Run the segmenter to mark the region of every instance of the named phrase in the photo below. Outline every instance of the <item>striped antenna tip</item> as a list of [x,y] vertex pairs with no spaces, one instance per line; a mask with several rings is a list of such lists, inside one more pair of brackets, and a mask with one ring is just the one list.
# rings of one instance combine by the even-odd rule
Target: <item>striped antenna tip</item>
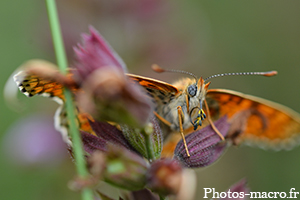
[[278,72],[276,71],[269,71],[271,72],[267,72],[263,75],[267,77],[268,77],[272,76],[277,75]]
[[151,67],[153,71],[160,73],[165,72],[165,70],[156,64],[153,64]]

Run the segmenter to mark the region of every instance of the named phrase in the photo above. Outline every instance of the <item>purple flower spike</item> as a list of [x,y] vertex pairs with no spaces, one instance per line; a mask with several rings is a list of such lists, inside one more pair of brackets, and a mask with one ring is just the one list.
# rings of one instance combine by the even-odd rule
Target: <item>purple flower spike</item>
[[[208,126],[204,128],[194,132],[187,136],[186,135],[186,140],[188,148],[190,155],[190,157],[187,156],[185,148],[182,140],[178,143],[174,152],[174,158],[182,162],[185,167],[194,168],[207,166],[211,164],[217,160],[226,148],[226,142],[220,143],[221,139],[220,138],[211,127],[212,126]],[[230,125],[227,121],[227,116],[222,117],[222,118],[215,122],[215,125],[222,135],[225,137],[229,129]]]
[[113,49],[97,31],[90,25],[90,35],[86,34],[82,34],[83,41],[83,45],[78,44],[78,46],[73,48],[75,52],[77,59],[77,63],[75,67],[78,71],[76,72],[80,81],[85,80],[91,73],[97,69],[105,67],[115,67],[121,69],[125,72],[127,71],[126,65],[116,52]]

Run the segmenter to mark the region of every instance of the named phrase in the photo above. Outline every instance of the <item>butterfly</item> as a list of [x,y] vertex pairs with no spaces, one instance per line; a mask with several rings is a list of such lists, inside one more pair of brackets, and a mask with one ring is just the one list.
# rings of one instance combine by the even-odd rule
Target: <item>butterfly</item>
[[[140,85],[155,103],[155,109],[154,113],[158,119],[170,129],[169,132],[180,132],[184,141],[184,132],[189,133],[203,125],[211,125],[217,134],[223,137],[214,126],[214,121],[225,115],[227,115],[231,125],[227,138],[234,144],[244,143],[257,145],[263,148],[284,149],[290,149],[298,144],[300,129],[300,114],[285,106],[260,98],[225,89],[208,89],[210,82],[207,81],[214,77],[233,75],[255,75],[272,76],[276,74],[276,71],[266,72],[257,72],[235,73],[219,74],[211,76],[205,79],[197,77],[191,73],[178,70],[166,70],[161,68],[153,64],[153,69],[158,72],[163,72],[168,71],[175,72],[179,72],[193,76],[193,79],[186,78],[171,84],[150,78],[127,73],[127,77],[136,84]],[[37,95],[52,97],[60,103],[62,103],[64,98],[63,93],[63,85],[52,79],[42,78],[35,74],[27,74],[22,71],[13,77],[21,92],[30,97]],[[87,114],[81,112],[79,107],[77,113],[77,119],[80,129],[94,134],[89,124],[91,117]],[[62,120],[65,112],[62,106],[56,113],[56,118],[60,118],[56,124],[56,128],[63,132],[65,139],[67,136],[67,130],[61,127],[66,127],[67,122]],[[77,92],[79,88],[74,88],[73,92]],[[175,148],[175,142],[170,149]],[[186,146],[187,154],[188,150]]]
[[[153,69],[157,72],[163,72],[167,71],[188,74],[194,77],[193,79],[187,78],[176,82],[172,85],[164,82],[149,78],[135,75],[129,75],[129,77],[137,82],[147,90],[151,97],[155,99],[156,105],[156,116],[173,130],[183,132],[182,129],[191,132],[191,125],[195,130],[201,126],[208,113],[208,119],[205,124],[210,124],[223,140],[222,136],[214,126],[213,122],[223,116],[227,115],[232,125],[227,136],[233,144],[245,143],[249,145],[255,145],[262,148],[283,149],[290,149],[299,143],[300,123],[300,114],[285,106],[257,97],[225,89],[208,89],[209,84],[208,80],[215,77],[235,75],[253,75],[272,76],[277,74],[277,71],[263,72],[250,72],[238,73],[216,74],[205,79],[197,77],[191,73],[179,70],[165,70],[154,64]],[[172,146],[174,149],[175,143]]]

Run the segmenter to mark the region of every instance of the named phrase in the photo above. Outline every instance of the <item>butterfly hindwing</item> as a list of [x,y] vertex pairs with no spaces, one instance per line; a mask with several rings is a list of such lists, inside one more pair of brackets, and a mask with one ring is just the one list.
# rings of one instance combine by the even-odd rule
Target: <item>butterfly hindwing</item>
[[[15,75],[14,79],[18,86],[21,92],[25,94],[26,96],[31,97],[38,95],[49,97],[54,100],[60,104],[60,106],[57,110],[55,116],[55,128],[61,132],[64,140],[69,144],[68,133],[68,122],[64,103],[64,96],[63,92],[64,86],[56,81],[49,78],[41,77],[37,75],[33,74],[29,74],[24,71],[21,71]],[[93,120],[91,116],[79,111],[78,108],[75,111],[77,117],[76,121],[79,125],[79,129],[83,131],[88,132],[92,134],[95,134],[90,125],[88,120]],[[78,91],[78,89],[74,87],[73,92]]]
[[232,122],[232,127],[229,133],[235,143],[239,144],[239,143],[244,142],[257,145],[263,147],[277,149],[289,149],[298,144],[300,132],[300,115],[289,108],[279,104],[260,98],[225,89],[213,89],[208,91],[206,99],[213,119],[215,120],[226,114]]
[[21,92],[25,94],[26,96],[31,97],[36,95],[40,95],[48,97],[51,97],[58,101],[61,105],[62,101],[64,101],[63,90],[63,86],[53,80],[49,79],[44,79],[34,74],[28,74],[23,71],[21,71],[15,75],[14,79],[18,86]]

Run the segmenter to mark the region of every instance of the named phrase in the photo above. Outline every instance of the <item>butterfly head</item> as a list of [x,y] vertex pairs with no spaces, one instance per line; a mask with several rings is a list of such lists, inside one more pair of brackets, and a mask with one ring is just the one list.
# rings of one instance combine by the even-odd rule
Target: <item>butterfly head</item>
[[[203,121],[206,117],[206,116],[203,110],[203,102],[204,102],[207,91],[210,84],[210,82],[206,83],[205,83],[203,78],[201,77],[202,78],[198,79],[196,83],[192,84],[187,87],[187,93],[189,97],[189,103],[191,103],[191,110],[189,114],[190,116],[190,120],[193,125],[195,130],[197,129],[200,124],[201,127],[202,123],[202,119]],[[195,110],[198,110],[198,112],[195,120],[193,121],[192,119],[194,114],[195,115]],[[196,103],[196,105],[192,105],[194,104],[195,101]]]
[[188,93],[189,99],[195,98],[193,99],[197,99],[201,102],[203,102],[205,98],[206,92],[207,94],[208,87],[210,84],[210,82],[206,83],[205,83],[203,78],[201,76],[201,78],[197,80],[198,81],[194,83],[189,85],[186,90],[187,95]]

